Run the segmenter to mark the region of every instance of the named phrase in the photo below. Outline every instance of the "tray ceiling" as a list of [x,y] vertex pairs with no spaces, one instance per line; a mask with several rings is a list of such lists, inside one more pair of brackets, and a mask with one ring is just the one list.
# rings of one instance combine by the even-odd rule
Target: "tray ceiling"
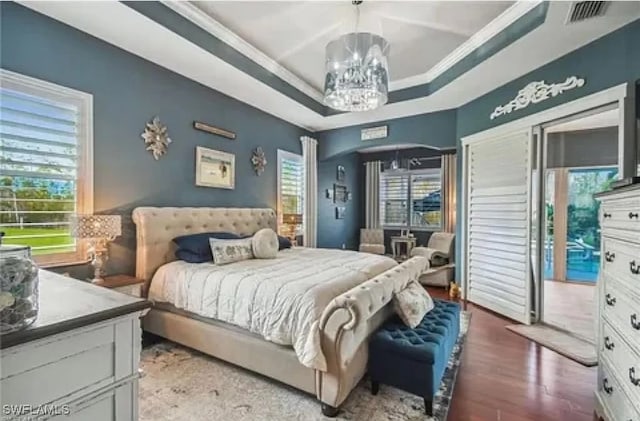
[[[355,23],[355,8],[349,1],[303,2],[219,1],[198,1],[192,3],[206,14],[319,91],[323,90],[325,50],[327,43],[345,33],[354,31]],[[503,1],[433,1],[427,2],[405,1],[365,1],[360,6],[360,30],[379,33],[391,43],[390,62],[391,81],[397,81],[425,73],[514,3]]]

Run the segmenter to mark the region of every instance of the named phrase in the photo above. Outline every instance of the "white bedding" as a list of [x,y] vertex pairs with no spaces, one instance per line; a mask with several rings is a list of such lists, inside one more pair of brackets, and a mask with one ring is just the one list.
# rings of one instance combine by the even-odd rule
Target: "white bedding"
[[164,265],[158,269],[152,280],[149,292],[149,299],[172,304],[176,307],[199,315],[233,324],[260,335],[268,341],[293,347],[300,362],[305,366],[326,372],[326,362],[320,346],[319,321],[323,311],[332,299],[396,265],[395,261],[388,257],[351,251],[325,249],[295,248],[281,251],[276,259],[252,259],[221,266],[205,263],[198,264],[176,261]]

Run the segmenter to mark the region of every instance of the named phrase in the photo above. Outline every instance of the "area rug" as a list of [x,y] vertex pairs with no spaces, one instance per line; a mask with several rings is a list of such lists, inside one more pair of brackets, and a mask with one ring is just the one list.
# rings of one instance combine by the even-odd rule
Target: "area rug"
[[[320,405],[315,397],[246,370],[198,352],[167,341],[163,341],[143,349],[141,360],[142,375],[139,390],[139,421],[243,421],[298,420],[302,421],[330,420],[321,414]],[[441,387],[434,400],[434,417],[425,416],[423,399],[388,386],[381,385],[379,395],[373,396],[370,391],[370,383],[364,379],[348,397],[335,420],[380,421],[446,421],[460,362],[460,358],[470,319],[470,313],[464,311],[461,316],[461,333],[448,364]]]
[[592,343],[570,334],[571,333],[543,324],[537,324],[533,325],[510,325],[505,327],[517,334],[527,338],[562,355],[588,367],[592,367],[597,365],[597,354],[595,345]]

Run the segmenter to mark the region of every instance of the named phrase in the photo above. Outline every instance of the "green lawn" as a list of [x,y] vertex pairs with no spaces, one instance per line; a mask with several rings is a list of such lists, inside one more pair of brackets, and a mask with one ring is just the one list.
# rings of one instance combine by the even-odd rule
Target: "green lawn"
[[[27,245],[33,248],[38,247],[63,245],[67,244],[71,246],[67,248],[60,248],[40,250],[33,250],[33,255],[57,252],[66,252],[74,250],[73,239],[69,234],[69,227],[54,228],[28,227],[23,228],[13,227],[0,227],[0,231],[5,232],[5,237],[3,237],[3,244],[14,245]],[[6,238],[14,236],[25,236],[28,235],[42,235],[42,237],[28,238]]]

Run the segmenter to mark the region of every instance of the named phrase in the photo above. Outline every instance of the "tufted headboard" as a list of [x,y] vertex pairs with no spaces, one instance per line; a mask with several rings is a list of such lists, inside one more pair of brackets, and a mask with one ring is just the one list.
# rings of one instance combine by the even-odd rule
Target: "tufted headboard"
[[133,210],[132,219],[136,226],[137,237],[136,260],[136,277],[146,280],[145,291],[155,271],[162,265],[176,259],[174,255],[175,250],[172,239],[178,236],[203,232],[223,231],[232,232],[242,235],[250,235],[263,228],[277,229],[276,214],[271,208],[218,208],[196,207],[139,207]]

